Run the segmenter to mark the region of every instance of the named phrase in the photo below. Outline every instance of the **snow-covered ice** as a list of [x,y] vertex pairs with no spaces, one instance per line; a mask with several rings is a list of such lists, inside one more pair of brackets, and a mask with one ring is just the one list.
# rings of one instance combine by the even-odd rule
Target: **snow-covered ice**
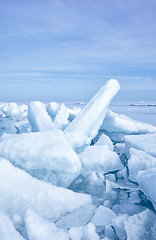
[[110,225],[112,223],[112,219],[116,217],[117,216],[111,209],[104,206],[99,206],[97,210],[96,210],[94,215],[92,219],[92,223],[96,226],[101,226]]
[[[12,222],[11,221],[8,216],[1,212],[0,213],[0,239],[3,240],[24,240],[24,239],[15,228]],[[2,196],[1,197],[2,199]]]
[[118,143],[116,144],[115,144],[114,148],[115,152],[119,154],[121,156],[124,152],[125,154],[125,143]]
[[[53,239],[64,240],[117,240],[147,239],[154,240],[156,233],[156,193],[155,189],[156,181],[156,126],[136,121],[121,114],[123,109],[125,115],[132,116],[126,109],[133,110],[127,105],[110,105],[111,112],[108,108],[110,101],[120,88],[117,80],[110,80],[105,85],[86,106],[81,104],[49,102],[51,103],[32,102],[28,105],[16,103],[0,103],[0,236],[0,240],[20,240],[24,239],[29,240]],[[154,116],[156,104],[150,107],[152,123],[154,123]],[[133,117],[139,120],[146,118],[144,113],[140,119]],[[141,114],[143,109],[137,107]]]
[[67,125],[68,125],[69,121],[68,122],[69,114],[69,113],[66,106],[62,103],[61,103],[58,109],[53,122],[54,126],[57,128],[64,130]]
[[133,181],[137,181],[137,174],[139,170],[146,170],[150,168],[155,167],[156,169],[156,158],[150,155],[145,152],[132,148],[129,149],[130,158],[128,160],[129,178],[129,179]]
[[82,109],[78,107],[68,108],[67,106],[67,110],[69,114],[68,120],[71,122],[78,114]]
[[27,114],[27,109],[28,109],[27,105],[23,104],[21,105],[17,105],[17,103],[13,102],[9,102],[11,103],[6,103],[0,104],[0,111],[2,112],[3,116],[8,117],[15,117],[21,115],[26,116]]
[[33,101],[29,103],[28,110],[28,118],[31,125],[31,128],[33,132],[40,132],[53,130],[54,127],[53,126],[52,121],[46,110],[44,103],[37,101]]
[[110,102],[114,96],[118,91],[120,87],[118,82],[117,81],[117,80],[112,79],[107,82],[92,99],[85,107],[77,116],[68,126],[65,130],[65,135],[68,140],[73,147],[77,152],[81,152],[85,146],[89,145],[92,139],[96,136],[105,116]]
[[145,152],[155,157],[156,157],[156,133],[152,133],[154,134],[146,134],[136,135],[126,136],[125,138],[126,148],[126,152],[127,156],[129,156],[128,154],[128,150],[132,147]]
[[88,194],[76,193],[68,189],[62,188],[43,182],[32,177],[24,171],[18,168],[14,167],[11,163],[4,159],[0,159],[0,209],[6,214],[13,220],[14,220],[14,216],[19,216],[18,222],[14,221],[15,227],[16,227],[20,230],[23,225],[24,217],[25,213],[29,208],[33,208],[35,212],[46,219],[57,220],[62,216],[87,204],[91,204],[92,202],[91,198]]
[[111,111],[112,110],[108,110],[103,122],[103,123],[100,129],[103,130],[105,130],[109,132],[119,132],[127,134],[139,134],[152,133],[156,132],[156,126],[154,126],[150,124],[145,123],[136,121],[123,115],[121,115]]
[[82,168],[86,170],[93,170],[100,171],[103,173],[105,173],[123,168],[123,166],[118,155],[114,152],[109,149],[107,145],[93,145],[95,146],[90,146],[85,149],[84,152],[80,153],[79,156],[80,160],[82,164]]
[[25,216],[25,223],[27,235],[29,240],[69,240],[69,236],[67,232],[63,231],[63,230],[56,227],[55,224],[41,217],[32,210],[30,209],[28,209]]
[[95,227],[91,222],[86,225],[82,227],[74,227],[70,228],[69,233],[70,239],[73,240],[100,240],[100,239],[97,233],[96,232]]
[[39,179],[43,179],[59,186],[64,186],[68,187],[71,182],[79,175],[81,167],[80,161],[77,155],[71,147],[66,140],[62,131],[57,129],[53,129],[53,131],[39,132],[35,132],[19,134],[3,134],[2,138],[0,142],[0,157],[3,157],[7,159],[15,165],[20,167],[26,170],[31,174]]
[[103,134],[101,134],[101,135],[97,142],[94,144],[95,146],[100,145],[108,145],[106,146],[110,149],[109,150],[113,151],[114,149],[114,148],[113,144],[111,140],[107,135]]

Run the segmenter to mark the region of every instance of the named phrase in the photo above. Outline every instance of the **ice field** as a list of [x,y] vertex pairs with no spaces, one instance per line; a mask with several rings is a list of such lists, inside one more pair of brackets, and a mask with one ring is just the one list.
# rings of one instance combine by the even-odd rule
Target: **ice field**
[[106,240],[156,240],[156,118],[156,103],[118,103],[110,102],[120,89],[118,81],[111,78],[87,104],[79,103],[57,103],[53,101],[46,103],[36,101],[28,103],[0,103],[0,240],[97,240],[101,239]]

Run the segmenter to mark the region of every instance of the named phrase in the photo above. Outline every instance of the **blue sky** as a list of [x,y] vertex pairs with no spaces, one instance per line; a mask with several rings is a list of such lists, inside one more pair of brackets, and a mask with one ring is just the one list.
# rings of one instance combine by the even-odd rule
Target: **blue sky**
[[118,78],[121,88],[115,100],[156,101],[156,0],[65,0],[0,0],[0,101],[23,101],[27,100],[60,101],[88,101],[96,92],[109,78]]

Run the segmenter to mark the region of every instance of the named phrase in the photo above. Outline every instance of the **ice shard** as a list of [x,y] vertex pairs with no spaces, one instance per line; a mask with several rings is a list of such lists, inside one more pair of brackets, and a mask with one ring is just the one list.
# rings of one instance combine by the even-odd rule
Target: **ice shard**
[[129,135],[125,136],[126,152],[127,157],[129,157],[129,149],[132,148],[132,147],[145,152],[148,154],[149,154],[154,157],[156,157],[156,149],[155,145],[156,141],[156,133],[152,133],[150,134],[133,135]]
[[138,134],[155,133],[156,131],[156,126],[142,122],[137,121],[130,118],[122,114],[118,114],[108,109],[108,110],[102,125],[100,128],[100,130],[105,130],[112,133],[115,132],[127,134]]
[[129,150],[130,158],[128,160],[129,178],[132,181],[137,181],[137,173],[141,170],[146,170],[152,168],[156,168],[156,158],[150,155],[143,151],[138,150],[134,148],[130,148]]
[[24,218],[26,211],[30,208],[34,209],[35,212],[46,219],[51,219],[51,221],[57,220],[62,216],[75,210],[86,204],[92,204],[91,198],[88,194],[76,193],[67,189],[55,186],[51,184],[43,182],[32,177],[29,174],[22,170],[13,166],[10,162],[4,159],[0,159],[0,208],[3,213],[9,215],[10,219],[14,219],[18,217],[18,222],[15,220],[14,224],[17,230],[20,229],[23,224]]
[[96,135],[97,134],[99,129],[103,122],[103,120],[105,116],[110,102],[114,96],[118,91],[120,87],[118,81],[114,79],[112,79],[107,82],[91,100],[86,106],[76,117],[67,127],[64,132],[67,139],[76,152],[81,152],[85,146],[89,145],[91,141]]
[[41,132],[51,130],[54,128],[53,125],[51,118],[48,114],[45,107],[44,103],[37,101],[31,101],[28,107],[28,118],[31,126],[32,132]]
[[12,222],[7,215],[6,215],[1,212],[0,213],[0,239],[3,240],[10,240],[8,239],[15,240],[24,240],[24,239],[15,228]]
[[53,131],[38,132],[34,132],[19,134],[3,134],[1,138],[0,145],[0,156],[7,159],[16,166],[17,166],[25,170],[38,179],[50,182],[58,186],[66,187],[80,174],[81,164],[79,158],[73,149],[66,140],[62,131],[58,129],[53,129]]
[[137,175],[137,180],[141,189],[145,194],[152,202],[155,209],[156,211],[156,193],[155,189],[156,183],[156,168],[150,168],[150,169],[143,171],[139,171]]
[[36,213],[31,209],[28,209],[25,216],[25,222],[27,233],[28,239],[31,240],[69,240],[69,237],[67,232],[60,228],[57,228],[54,223],[47,220],[43,218]]

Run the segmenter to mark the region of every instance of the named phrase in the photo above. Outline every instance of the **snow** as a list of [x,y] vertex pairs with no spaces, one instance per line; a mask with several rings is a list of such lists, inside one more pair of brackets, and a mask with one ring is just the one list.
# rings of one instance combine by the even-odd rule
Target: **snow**
[[41,132],[46,131],[53,130],[54,127],[53,126],[52,121],[46,110],[44,103],[37,101],[33,101],[29,103],[28,110],[28,118],[31,125],[32,132]]
[[13,224],[7,215],[6,215],[1,212],[0,213],[0,239],[3,240],[24,240],[24,239],[15,228]]
[[145,152],[155,157],[156,157],[156,133],[152,133],[154,134],[147,134],[135,135],[127,136],[125,137],[126,149],[126,153],[128,156],[128,150],[132,147]]
[[68,187],[71,182],[79,175],[81,167],[80,161],[77,155],[67,142],[62,131],[57,129],[53,129],[53,131],[39,132],[35,132],[19,134],[3,134],[0,143],[0,157],[6,158],[16,166],[18,166],[26,170],[31,174],[37,178],[45,180],[57,185],[60,186]]
[[82,229],[84,228],[80,227],[71,227],[73,228],[69,229],[69,235],[71,240],[81,240],[82,238]]
[[95,146],[90,146],[85,149],[84,152],[80,153],[79,156],[80,160],[82,164],[82,169],[86,170],[90,170],[101,171],[102,173],[106,173],[110,171],[112,171],[123,168],[123,166],[120,160],[118,155],[114,152],[108,149],[107,145],[97,145]]
[[98,235],[96,234],[95,227],[92,223],[88,223],[85,227],[84,225],[83,234],[83,238],[81,239],[90,240],[99,240],[100,239]]
[[152,133],[156,132],[156,126],[154,126],[150,124],[145,123],[136,121],[132,119],[125,116],[126,115],[121,115],[111,111],[112,110],[108,110],[103,122],[103,123],[100,129],[103,130],[105,130],[112,133],[113,132],[119,132],[127,134],[139,134]]
[[77,152],[81,152],[85,146],[89,145],[92,139],[96,136],[105,116],[107,111],[107,109],[111,100],[118,91],[120,87],[119,86],[119,82],[118,84],[117,80],[112,79],[107,82],[92,99],[85,107],[70,124],[69,124],[65,130],[65,135],[71,145],[75,150]]
[[155,189],[156,183],[156,168],[150,168],[150,169],[143,171],[139,171],[137,175],[137,180],[142,190],[145,194],[152,202],[154,206],[155,210],[156,208],[156,193]]
[[146,170],[150,168],[155,167],[156,169],[156,158],[154,157],[153,157],[145,152],[132,148],[129,149],[130,158],[128,160],[129,175],[129,179],[133,181],[137,181],[137,174],[139,170]]
[[27,235],[29,240],[53,240],[69,240],[69,238],[68,233],[67,233],[61,229],[57,228],[54,223],[51,222],[41,217],[32,210],[30,209],[28,209],[25,216],[25,222]]
[[127,234],[127,240],[135,240],[144,239],[154,240],[156,235],[156,217],[152,212],[147,209],[147,210],[144,211],[138,214],[136,214],[130,217],[126,220],[124,222],[125,229]]
[[10,163],[6,160],[0,158],[0,209],[6,214],[13,220],[15,216],[20,216],[15,218],[14,223],[19,230],[23,227],[24,216],[26,212],[29,208],[33,208],[36,213],[42,217],[56,221],[62,216],[87,204],[91,204],[92,202],[90,195],[79,193],[74,193],[73,191],[63,188],[58,187],[47,183],[43,182],[32,177],[24,171],[20,169],[15,167]]
[[97,210],[96,210],[94,215],[92,219],[92,223],[96,226],[103,226],[111,224],[113,217],[114,219],[117,215],[110,209],[106,207],[101,205],[102,206],[99,206]]
[[95,146],[100,145],[107,145],[108,149],[112,151],[114,150],[114,148],[113,144],[111,140],[107,135],[103,134],[102,133],[98,141],[94,144]]
[[100,240],[100,239],[95,230],[95,226],[91,223],[88,223],[88,224],[82,227],[74,227],[70,228],[69,233],[70,239],[73,240]]

